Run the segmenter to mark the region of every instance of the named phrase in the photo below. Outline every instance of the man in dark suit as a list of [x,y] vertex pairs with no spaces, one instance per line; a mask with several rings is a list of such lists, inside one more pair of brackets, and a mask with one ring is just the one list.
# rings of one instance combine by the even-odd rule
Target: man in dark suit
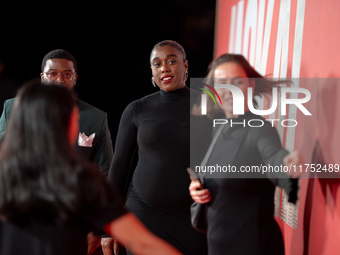
[[[80,156],[97,164],[104,175],[107,176],[113,154],[112,144],[110,132],[108,126],[107,117],[106,113],[78,99],[77,100],[77,104],[79,108],[80,116],[79,125],[80,131],[76,148]],[[42,62],[42,73],[40,74],[42,82],[49,83],[59,84],[72,90],[76,83],[78,77],[77,72],[77,64],[75,59],[68,51],[57,49],[46,54]],[[0,119],[0,138],[4,135],[10,113],[15,99],[10,99],[5,101],[2,115]]]
[[[103,175],[107,176],[113,154],[112,142],[107,120],[107,114],[100,110],[76,98],[80,114],[79,125],[79,133],[78,140],[76,144],[76,149],[79,155],[85,159],[95,163],[98,165]],[[46,54],[42,62],[42,73],[40,74],[42,82],[62,85],[72,90],[76,83],[78,77],[77,72],[77,64],[75,58],[67,51],[61,49],[57,49]],[[0,120],[0,140],[5,133],[7,124],[15,99],[16,98],[5,100],[3,111]],[[90,247],[95,248],[99,245],[100,239],[89,235],[88,239]],[[101,254],[100,249],[97,249],[96,254]]]

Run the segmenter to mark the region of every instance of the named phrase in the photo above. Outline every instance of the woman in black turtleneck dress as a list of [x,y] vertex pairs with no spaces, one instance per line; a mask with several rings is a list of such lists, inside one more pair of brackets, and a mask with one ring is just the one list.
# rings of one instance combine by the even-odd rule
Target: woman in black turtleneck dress
[[[188,64],[184,50],[179,44],[173,41],[164,41],[155,45],[151,53],[150,60],[154,84],[158,85],[160,91],[130,103],[125,110],[122,116],[116,142],[115,151],[109,174],[109,180],[113,185],[126,199],[126,207],[132,212],[154,233],[170,243],[185,254],[206,254],[206,237],[191,227],[190,218],[190,207],[192,200],[188,192],[190,180],[186,173],[186,169],[190,163],[190,90],[185,84],[188,73]],[[136,151],[138,158],[136,169],[130,169],[132,159]]]

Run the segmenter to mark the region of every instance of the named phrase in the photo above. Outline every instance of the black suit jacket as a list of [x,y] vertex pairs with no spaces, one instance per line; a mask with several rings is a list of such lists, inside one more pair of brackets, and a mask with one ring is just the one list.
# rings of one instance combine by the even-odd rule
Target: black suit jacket
[[[77,100],[77,104],[79,108],[80,115],[79,126],[79,133],[78,140],[75,146],[76,151],[78,151],[81,157],[97,164],[104,175],[107,176],[113,154],[112,142],[107,120],[107,114],[100,110],[78,99]],[[5,133],[7,124],[15,98],[5,101],[2,114],[0,120],[0,140]],[[93,140],[90,138],[92,134]]]

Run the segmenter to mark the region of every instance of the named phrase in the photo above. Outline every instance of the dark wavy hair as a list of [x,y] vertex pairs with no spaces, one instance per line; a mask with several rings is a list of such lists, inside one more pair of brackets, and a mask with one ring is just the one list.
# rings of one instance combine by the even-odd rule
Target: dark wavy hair
[[76,104],[73,95],[64,86],[44,85],[36,82],[20,89],[14,103],[7,129],[0,148],[0,215],[2,219],[13,223],[22,224],[33,219],[50,222],[64,222],[80,211],[84,201],[91,202],[102,199],[106,199],[105,190],[105,180],[100,175],[99,170],[91,165],[81,163],[68,139],[68,128],[71,114]]
[[213,85],[214,81],[214,72],[216,68],[220,65],[224,63],[231,62],[235,63],[239,65],[243,68],[246,73],[248,78],[255,78],[255,84],[256,82],[255,89],[253,95],[253,103],[256,108],[258,105],[254,97],[258,96],[262,97],[264,94],[271,93],[273,87],[279,87],[280,84],[289,84],[292,82],[288,80],[280,80],[276,81],[265,77],[258,73],[248,62],[243,55],[237,54],[224,54],[219,56],[216,60],[212,61],[208,68],[209,70],[208,74],[206,78],[206,82]]

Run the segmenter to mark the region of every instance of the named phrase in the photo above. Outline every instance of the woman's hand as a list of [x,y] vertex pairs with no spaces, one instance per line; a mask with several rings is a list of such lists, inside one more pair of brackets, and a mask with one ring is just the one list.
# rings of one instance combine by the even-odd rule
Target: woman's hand
[[[102,251],[104,255],[112,255],[112,248],[114,244],[114,238],[110,237],[105,237],[101,239],[101,241]],[[115,249],[114,254],[116,254],[116,250]]]
[[209,190],[207,189],[203,189],[202,185],[201,184],[198,180],[192,179],[191,183],[189,187],[190,194],[192,198],[195,202],[203,204],[207,203],[211,201],[211,195]]

